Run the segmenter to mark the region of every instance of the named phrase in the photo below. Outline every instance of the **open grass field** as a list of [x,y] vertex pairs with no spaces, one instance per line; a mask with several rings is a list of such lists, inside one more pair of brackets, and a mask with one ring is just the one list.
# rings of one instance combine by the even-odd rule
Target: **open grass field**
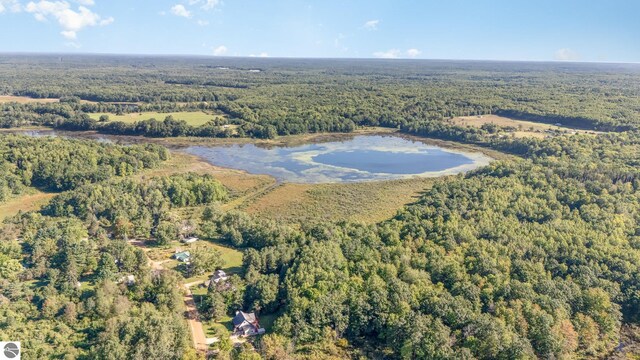
[[0,203],[0,221],[8,217],[15,215],[20,211],[24,212],[29,211],[36,210],[47,203],[47,202],[57,194],[51,193],[45,193],[34,189],[31,193],[14,198],[4,203]]
[[215,249],[219,251],[224,262],[223,269],[227,274],[239,274],[242,270],[242,266],[243,254],[242,252],[228,246],[216,243],[204,241],[203,242]]
[[11,102],[24,103],[52,103],[59,102],[59,99],[53,98],[49,98],[39,99],[27,97],[20,96],[0,95],[0,103],[7,103]]
[[93,119],[98,120],[101,115],[109,115],[109,121],[118,121],[128,123],[132,123],[137,121],[146,120],[153,118],[160,121],[164,120],[168,116],[172,115],[175,119],[186,121],[189,125],[196,126],[200,126],[215,118],[222,118],[224,115],[214,114],[210,114],[199,111],[192,111],[188,112],[178,112],[166,113],[152,112],[132,113],[120,115],[105,113],[93,113],[88,115]]
[[512,127],[518,129],[513,132],[514,136],[521,138],[524,137],[530,137],[543,138],[548,135],[547,131],[552,130],[550,131],[565,133],[590,133],[595,134],[595,132],[591,131],[572,129],[560,126],[521,120],[516,120],[504,117],[493,115],[485,115],[481,116],[471,116],[457,117],[450,120],[449,121],[457,125],[475,127],[480,127],[485,124],[493,124],[504,127]]
[[[229,274],[238,274],[241,270],[243,253],[231,247],[211,241],[201,240],[196,244],[206,246],[217,250],[221,253],[221,257],[224,262],[222,269]],[[178,270],[180,263],[172,258],[176,249],[188,250],[191,245],[186,245],[178,241],[175,241],[165,246],[159,247],[150,247],[146,253],[153,262],[161,262],[163,268],[169,268]],[[212,274],[206,274],[202,276],[185,279],[185,283],[201,280],[205,280]]]
[[434,179],[424,178],[411,179],[376,182],[324,184],[283,184],[261,196],[244,206],[246,211],[257,216],[288,222],[338,221],[345,220],[368,223],[374,223],[390,218],[406,204],[416,201],[420,194],[433,184]]

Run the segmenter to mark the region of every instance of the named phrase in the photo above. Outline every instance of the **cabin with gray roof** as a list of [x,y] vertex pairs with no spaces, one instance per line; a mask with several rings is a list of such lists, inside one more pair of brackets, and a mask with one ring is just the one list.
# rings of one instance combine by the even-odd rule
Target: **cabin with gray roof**
[[256,317],[255,313],[246,313],[241,311],[237,311],[235,316],[232,320],[234,327],[233,333],[240,336],[251,336],[265,333],[265,328],[260,328],[257,317]]
[[229,278],[228,277],[225,271],[221,270],[216,270],[209,279],[204,284],[205,287],[209,287],[212,284],[216,284],[221,283],[227,280]]

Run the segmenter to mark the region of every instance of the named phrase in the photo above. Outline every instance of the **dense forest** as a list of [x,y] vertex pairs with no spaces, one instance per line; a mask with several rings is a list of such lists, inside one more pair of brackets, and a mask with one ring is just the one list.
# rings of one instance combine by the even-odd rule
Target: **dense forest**
[[46,191],[59,191],[68,190],[84,184],[95,183],[115,177],[122,177],[136,173],[142,170],[155,167],[162,161],[167,159],[168,153],[166,148],[154,145],[116,146],[109,144],[77,140],[65,140],[53,138],[45,139],[39,139],[22,136],[7,135],[0,137],[0,170],[2,174],[0,178],[0,203],[12,196],[20,193],[30,186]]
[[[0,60],[0,90],[13,95],[69,98],[54,104],[3,103],[2,126],[43,125],[118,133],[116,122],[89,120],[86,113],[202,109],[224,113],[227,120],[209,125],[213,134],[228,123],[251,130],[230,135],[263,137],[319,131],[348,131],[357,126],[389,126],[407,133],[479,145],[518,155],[465,174],[438,180],[420,198],[389,219],[376,224],[310,222],[286,225],[222,206],[235,195],[209,175],[184,174],[161,177],[130,176],[167,158],[167,149],[148,145],[126,146],[85,141],[0,135],[4,196],[13,196],[31,187],[61,192],[39,211],[21,213],[6,220],[0,232],[0,338],[27,336],[25,357],[36,358],[188,359],[201,357],[191,348],[179,286],[186,274],[150,269],[145,253],[130,242],[134,239],[155,250],[180,236],[186,222],[197,237],[243,251],[242,270],[224,285],[210,285],[198,307],[203,316],[216,320],[242,310],[276,318],[268,334],[251,339],[251,346],[214,345],[210,356],[223,359],[282,358],[495,359],[615,358],[630,343],[622,340],[640,332],[640,128],[640,68],[626,65],[590,65],[356,61],[163,59],[99,57],[83,63],[77,59],[42,57],[38,62],[5,57]],[[456,126],[446,121],[450,116],[495,113],[541,122],[559,122],[576,127],[611,131],[595,135],[575,134],[536,139],[505,136],[501,129]],[[121,133],[154,136],[202,136],[197,129],[171,118],[139,122]],[[195,262],[190,271],[200,273],[217,268],[219,253],[194,248]],[[137,279],[132,285],[121,280],[130,274]],[[37,80],[45,75],[55,80],[44,84]],[[11,66],[30,76],[12,75]]]
[[[599,130],[622,130],[637,129],[640,119],[640,71],[637,66],[621,64],[569,64],[431,61],[333,60],[231,59],[137,57],[43,56],[30,60],[5,55],[0,58],[0,93],[43,98],[60,98],[60,103],[34,104],[0,103],[0,127],[14,127],[30,123],[77,130],[96,130],[108,133],[154,136],[200,136],[215,137],[244,136],[266,138],[281,135],[320,132],[348,132],[359,126],[405,127],[418,122],[443,120],[454,116],[496,113],[518,118]],[[132,124],[102,122],[88,118],[89,113],[131,113],[149,111],[171,112],[179,110],[208,110],[224,114],[227,118],[199,127],[189,126],[178,118],[167,121],[163,118]],[[239,132],[232,134],[224,129],[227,124],[239,125]]]
[[[126,241],[133,237],[158,241],[170,237],[177,238],[180,229],[170,213],[170,209],[224,201],[227,191],[211,176],[190,174],[138,180],[123,179],[134,167],[153,166],[167,155],[167,149],[155,146],[126,146],[99,144],[87,141],[9,136],[2,140],[23,145],[20,156],[5,158],[9,171],[1,173],[4,178],[14,174],[10,165],[33,164],[36,169],[40,157],[52,158],[60,155],[60,176],[51,176],[43,169],[37,185],[47,189],[67,190],[56,197],[42,211],[20,214],[6,221],[0,233],[0,338],[22,339],[27,352],[22,356],[34,359],[55,358],[142,359],[148,358],[179,359],[196,358],[195,351],[190,348],[189,335],[182,314],[184,306],[179,285],[180,274],[169,271],[151,271],[146,254]],[[105,172],[104,178],[80,177],[86,171]],[[110,161],[117,167],[90,168]],[[117,169],[122,163],[126,172],[117,177]],[[135,162],[121,162],[125,155]],[[69,186],[59,187],[60,179]],[[130,276],[136,281],[123,281]],[[41,153],[41,149],[48,149],[49,153]]]

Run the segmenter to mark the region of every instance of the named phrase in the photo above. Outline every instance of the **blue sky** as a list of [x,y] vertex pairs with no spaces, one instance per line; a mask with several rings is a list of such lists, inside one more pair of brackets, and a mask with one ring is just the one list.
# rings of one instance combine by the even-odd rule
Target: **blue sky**
[[640,0],[316,0],[65,0],[0,0],[0,52],[60,52],[205,55],[229,56],[398,58],[524,60],[550,60],[640,62]]

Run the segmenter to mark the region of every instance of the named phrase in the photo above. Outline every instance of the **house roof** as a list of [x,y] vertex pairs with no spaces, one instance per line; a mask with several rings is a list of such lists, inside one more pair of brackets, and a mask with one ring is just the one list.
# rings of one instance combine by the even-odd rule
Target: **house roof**
[[245,321],[246,321],[252,324],[256,324],[257,322],[256,318],[255,313],[247,313],[240,311],[238,311],[232,321],[233,321],[234,326],[237,326],[241,324]]
[[225,272],[222,270],[217,270],[213,273],[213,277],[214,279],[218,279],[225,278],[227,276]]
[[184,251],[175,254],[174,257],[179,260],[184,260],[189,258],[190,256],[190,252],[188,251]]

